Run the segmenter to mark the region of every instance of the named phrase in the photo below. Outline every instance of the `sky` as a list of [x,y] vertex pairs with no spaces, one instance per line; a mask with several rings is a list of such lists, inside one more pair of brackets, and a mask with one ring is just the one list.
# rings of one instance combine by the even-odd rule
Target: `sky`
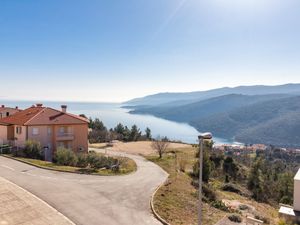
[[25,0],[0,0],[0,99],[84,101],[121,102],[133,98],[161,92],[184,92],[205,90],[227,86],[252,85],[257,84],[274,85],[288,83],[300,83],[300,0],[153,0],[149,1],[135,0]]

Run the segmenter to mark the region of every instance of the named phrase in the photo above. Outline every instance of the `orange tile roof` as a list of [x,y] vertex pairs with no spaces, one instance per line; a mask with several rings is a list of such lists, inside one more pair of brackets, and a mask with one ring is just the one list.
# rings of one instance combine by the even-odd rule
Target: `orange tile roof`
[[44,107],[31,107],[22,111],[20,111],[16,113],[11,116],[0,119],[0,123],[10,124],[17,125],[23,125],[44,109]]

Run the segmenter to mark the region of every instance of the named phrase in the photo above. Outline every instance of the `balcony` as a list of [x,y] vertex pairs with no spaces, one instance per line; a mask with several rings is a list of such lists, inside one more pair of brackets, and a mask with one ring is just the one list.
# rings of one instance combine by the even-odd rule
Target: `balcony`
[[74,140],[74,134],[72,133],[58,133],[56,136],[56,140],[59,141],[70,141]]

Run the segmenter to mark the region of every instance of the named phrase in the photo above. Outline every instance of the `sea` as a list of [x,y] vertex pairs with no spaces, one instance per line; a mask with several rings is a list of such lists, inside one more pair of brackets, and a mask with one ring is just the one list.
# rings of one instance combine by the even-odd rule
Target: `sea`
[[[186,123],[180,123],[160,118],[150,115],[143,115],[131,114],[129,113],[130,109],[123,108],[121,103],[106,103],[84,102],[54,102],[46,101],[48,102],[18,101],[0,100],[0,105],[4,105],[8,107],[14,107],[18,106],[20,109],[24,109],[38,103],[43,103],[45,106],[60,109],[62,104],[67,105],[67,111],[76,114],[83,114],[94,119],[99,118],[107,128],[114,128],[119,122],[129,127],[129,128],[135,124],[143,131],[148,127],[151,129],[152,137],[168,137],[170,140],[179,141],[192,144],[198,142],[197,137],[201,132],[198,131],[193,127]],[[238,144],[232,140],[216,137],[212,138],[216,144]]]

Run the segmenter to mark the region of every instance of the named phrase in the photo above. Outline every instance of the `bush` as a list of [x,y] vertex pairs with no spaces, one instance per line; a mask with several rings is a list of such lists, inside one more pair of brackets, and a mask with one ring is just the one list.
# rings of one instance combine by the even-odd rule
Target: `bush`
[[77,160],[78,158],[77,165],[75,166],[82,168],[86,168],[89,164],[88,159],[88,155],[83,153],[77,155]]
[[223,185],[222,188],[223,191],[233,192],[234,193],[241,194],[241,192],[239,188],[235,185],[230,183]]
[[229,209],[222,201],[218,200],[216,201],[214,201],[211,205],[215,208],[219,209],[226,212],[229,212]]
[[291,205],[293,202],[291,198],[292,197],[284,196],[280,199],[280,203],[284,204]]
[[41,143],[34,140],[27,140],[25,144],[25,147],[23,151],[24,157],[28,158],[37,159],[41,159],[42,157],[42,149],[40,144]]
[[260,220],[264,222],[264,224],[270,224],[270,220],[267,218],[263,216],[256,214],[255,217],[255,219]]
[[87,156],[87,160],[91,168],[96,169],[104,168],[108,169],[112,169],[115,171],[116,171],[120,168],[116,167],[119,166],[118,160],[111,157],[108,157],[93,153],[92,153]]
[[180,157],[178,161],[180,171],[183,172],[185,172],[186,168],[186,167],[188,163],[187,159],[186,159],[182,157]]
[[203,194],[207,199],[210,202],[215,201],[217,197],[216,198],[216,194],[215,192],[212,188],[207,185],[204,184],[202,189],[203,193]]
[[228,218],[229,220],[233,222],[240,223],[242,222],[242,220],[240,216],[236,214],[231,214],[233,215],[229,215]]
[[239,209],[242,210],[248,210],[250,208],[246,205],[239,205]]
[[60,147],[61,148],[58,148],[55,154],[56,163],[59,165],[70,166],[76,166],[78,161],[78,159],[75,153],[72,151],[68,149]]

